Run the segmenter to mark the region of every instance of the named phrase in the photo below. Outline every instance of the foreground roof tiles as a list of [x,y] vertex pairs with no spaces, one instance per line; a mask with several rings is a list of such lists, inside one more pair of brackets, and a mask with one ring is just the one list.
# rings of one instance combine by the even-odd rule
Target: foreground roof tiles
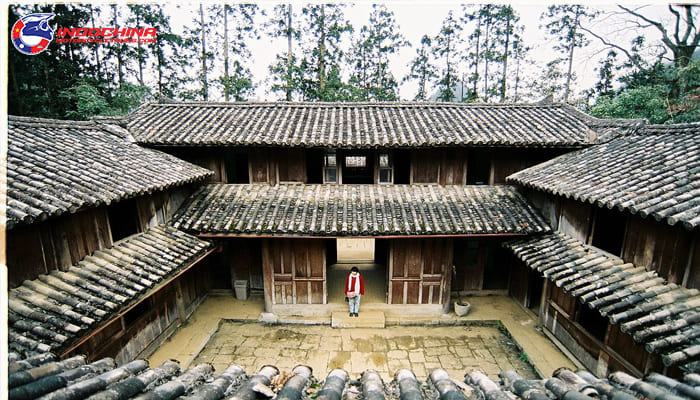
[[209,171],[161,152],[140,147],[126,140],[127,132],[115,126],[101,125],[93,122],[65,121],[16,117],[10,116],[8,129],[7,190],[7,227],[11,229],[18,224],[35,222],[85,208],[110,203],[188,183],[202,180],[212,173]]
[[24,283],[8,292],[8,306],[9,350],[28,355],[50,351],[59,353],[75,343],[88,333],[97,329],[119,313],[137,302],[143,295],[165,283],[168,279],[185,269],[208,251],[209,243],[168,226],[157,226],[144,233],[135,235],[121,241],[110,249],[97,251],[66,271],[55,271]]
[[462,376],[451,376],[443,369],[432,370],[425,381],[419,381],[411,370],[399,369],[391,382],[384,382],[376,371],[366,369],[359,377],[352,377],[344,370],[320,371],[318,378],[310,368],[301,364],[290,371],[280,371],[276,366],[266,365],[256,372],[246,371],[235,363],[223,371],[215,371],[211,364],[198,364],[183,371],[176,360],[168,360],[158,366],[150,366],[146,360],[135,360],[117,367],[110,357],[87,364],[85,357],[79,356],[57,362],[50,354],[28,359],[18,359],[11,354],[8,379],[9,399],[15,400],[48,399],[175,399],[205,399],[209,400],[271,398],[278,400],[297,400],[314,398],[320,400],[360,399],[383,400],[422,400],[426,399],[453,400],[500,400],[520,398],[534,400],[564,400],[594,398],[623,400],[650,399],[680,400],[698,398],[698,374],[687,374],[681,382],[659,374],[651,374],[642,380],[620,372],[615,372],[606,379],[599,379],[585,371],[574,372],[563,368],[556,370],[551,378],[526,380],[513,370],[503,371],[497,376],[488,376],[477,369],[467,372]]
[[245,235],[289,235],[356,236],[470,234],[524,234],[550,231],[538,213],[513,187],[505,186],[376,185],[321,185],[283,184],[272,186],[265,184],[242,185],[234,184],[211,184],[202,187],[189,198],[174,217],[172,224],[178,228],[199,233]]
[[630,127],[630,122],[614,120],[606,121],[595,119],[565,105],[541,105],[521,104],[513,105],[446,103],[394,103],[390,102],[374,103],[224,103],[186,102],[166,104],[147,104],[128,116],[127,128],[139,143],[158,145],[208,145],[283,146],[357,148],[378,147],[410,147],[468,145],[495,146],[551,146],[566,147],[588,145],[595,140],[597,130],[602,134]]
[[608,142],[579,151],[563,155],[547,162],[516,173],[509,177],[507,181],[602,207],[615,208],[645,217],[650,216],[659,221],[664,221],[670,225],[682,224],[688,230],[700,227],[700,123],[672,125],[652,125],[633,135],[619,137]]
[[577,298],[589,307],[597,310],[613,324],[619,324],[622,331],[631,335],[636,343],[642,343],[648,352],[661,354],[663,363],[668,366],[678,366],[690,371],[700,371],[700,300],[700,290],[688,289],[666,281],[655,273],[628,263],[561,233],[556,233],[509,242],[504,245],[511,249],[518,258],[531,268],[538,271],[564,291]]

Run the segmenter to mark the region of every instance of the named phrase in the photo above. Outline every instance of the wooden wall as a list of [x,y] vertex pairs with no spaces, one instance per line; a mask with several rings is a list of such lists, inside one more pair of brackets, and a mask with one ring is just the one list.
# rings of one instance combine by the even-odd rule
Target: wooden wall
[[454,149],[428,149],[412,150],[411,155],[411,183],[438,183],[442,185],[466,184],[466,152],[464,149],[456,148]]
[[[655,271],[670,282],[676,283],[689,288],[700,288],[700,233],[688,231],[679,224],[670,227],[665,221],[657,221],[652,218],[642,218],[637,215],[630,215],[625,219],[621,219],[620,224],[626,224],[621,230],[623,236],[621,258],[625,261]],[[597,208],[589,204],[531,191],[526,194],[532,203],[541,210],[550,223],[556,221],[555,227],[560,231],[585,243],[591,244],[595,220]]]
[[206,297],[211,286],[209,261],[205,258],[166,286],[133,305],[130,310],[97,330],[94,335],[65,356],[85,354],[90,361],[112,356],[119,365],[137,358],[146,358],[162,344],[174,331],[176,327],[186,321]]
[[[614,371],[623,371],[637,376],[641,376],[653,372],[663,373],[672,376],[679,376],[680,371],[675,368],[665,368],[658,355],[648,353],[642,345],[636,344],[631,336],[621,331],[619,325],[610,325],[604,318],[600,317],[603,322],[587,320],[583,317],[592,311],[585,305],[579,302],[572,296],[564,292],[548,280],[545,284],[545,299],[542,305],[541,316],[545,325],[584,366],[600,376],[605,376]],[[604,329],[604,335],[598,337],[591,333],[592,329]]]
[[694,246],[693,241],[697,243],[698,233],[692,233],[680,226],[672,227],[664,223],[659,223],[652,219],[643,219],[637,216],[629,218],[629,225],[623,247],[622,257],[627,261],[654,271],[671,282],[679,284],[687,284],[691,287],[697,287],[697,281],[689,279],[691,275],[697,278],[700,268],[700,259],[692,251]]
[[8,287],[13,288],[21,285],[24,280],[31,280],[42,274],[55,270],[65,270],[96,250],[111,247],[112,242],[106,210],[103,206],[95,209],[90,209],[55,219],[13,229],[7,232],[7,251]]
[[[97,250],[111,248],[113,243],[106,206],[81,211],[27,226],[21,226],[8,231],[6,237],[7,249],[8,285],[10,289],[20,285],[25,280],[30,280],[54,270],[66,270]],[[162,192],[135,198],[137,216],[139,223],[139,231],[146,231],[149,227],[166,222],[187,193],[192,192],[193,186],[168,192]]]
[[262,244],[262,252],[263,274],[265,278],[265,293],[266,307],[276,304],[325,304],[327,300],[326,273],[326,262],[325,255],[326,241],[322,239],[293,239],[281,238],[279,239],[263,239]]
[[506,294],[512,261],[509,254],[500,247],[502,240],[497,238],[473,237],[469,238],[454,238],[454,277],[450,290],[460,295],[466,295],[478,292],[491,291],[490,293]]
[[429,239],[393,239],[390,244],[389,259],[389,304],[449,304],[450,293],[451,273],[453,263],[452,244],[452,239]]
[[224,255],[223,259],[227,261],[230,270],[231,288],[235,287],[233,281],[238,280],[246,280],[250,282],[250,289],[264,291],[264,281],[262,265],[262,239],[236,238],[231,239],[227,239],[223,242],[224,248]]

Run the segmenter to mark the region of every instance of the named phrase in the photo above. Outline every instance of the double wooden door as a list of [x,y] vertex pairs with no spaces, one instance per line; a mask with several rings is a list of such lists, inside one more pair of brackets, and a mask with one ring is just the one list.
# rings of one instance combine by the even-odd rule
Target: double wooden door
[[389,256],[389,283],[388,304],[444,304],[449,301],[451,272],[453,255],[452,240],[440,238],[427,238],[425,239],[395,239],[391,241]]

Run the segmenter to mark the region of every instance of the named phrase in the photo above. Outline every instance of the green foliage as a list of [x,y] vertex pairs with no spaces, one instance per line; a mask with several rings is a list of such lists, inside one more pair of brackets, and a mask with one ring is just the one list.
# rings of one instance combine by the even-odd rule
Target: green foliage
[[662,86],[656,85],[654,86],[645,86],[626,90],[613,97],[606,96],[599,98],[595,105],[590,108],[589,112],[594,116],[602,118],[646,118],[653,123],[661,123],[665,122],[669,119],[668,104],[668,100],[666,96],[666,89]]
[[63,101],[74,106],[68,109],[65,116],[71,119],[84,120],[94,115],[103,115],[108,108],[107,100],[101,95],[95,87],[85,82],[82,82],[77,85],[69,88],[64,89],[59,92],[59,98]]
[[393,101],[398,99],[398,83],[392,74],[389,67],[389,56],[408,44],[403,36],[398,32],[399,28],[396,23],[394,13],[382,5],[373,5],[373,10],[369,18],[369,24],[362,27],[352,46],[348,61],[352,69],[349,83],[352,88],[353,100],[365,101],[369,100],[380,101]]
[[418,91],[413,100],[423,101],[428,99],[428,93],[427,92],[429,83],[437,77],[437,71],[433,64],[430,61],[430,54],[432,53],[431,44],[432,42],[429,36],[425,35],[421,38],[421,43],[420,47],[416,49],[416,56],[414,57],[409,65],[410,69],[409,73],[403,78],[403,81],[414,80],[418,81]]
[[552,5],[541,15],[540,19],[546,23],[545,27],[548,35],[556,40],[556,44],[552,47],[560,54],[560,59],[566,60],[566,68],[562,75],[561,79],[564,80],[562,97],[564,102],[568,102],[571,90],[571,85],[575,78],[572,69],[574,58],[575,49],[585,46],[589,41],[583,33],[581,27],[582,20],[598,15],[585,6],[572,4],[563,4],[561,5]]
[[432,40],[432,53],[442,66],[438,71],[437,76],[437,83],[438,93],[437,100],[442,101],[454,101],[455,97],[455,88],[458,81],[457,70],[457,63],[460,56],[459,48],[461,47],[462,41],[460,34],[462,27],[454,17],[451,10],[443,22],[439,32]]

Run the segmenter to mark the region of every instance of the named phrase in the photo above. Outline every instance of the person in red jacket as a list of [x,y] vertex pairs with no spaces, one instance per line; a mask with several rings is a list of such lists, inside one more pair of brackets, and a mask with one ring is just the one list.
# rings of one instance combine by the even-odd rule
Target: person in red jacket
[[361,296],[364,295],[364,281],[362,276],[360,275],[359,270],[356,266],[352,266],[350,274],[346,277],[345,286],[345,295],[348,300],[349,308],[349,316],[359,317],[359,311]]

